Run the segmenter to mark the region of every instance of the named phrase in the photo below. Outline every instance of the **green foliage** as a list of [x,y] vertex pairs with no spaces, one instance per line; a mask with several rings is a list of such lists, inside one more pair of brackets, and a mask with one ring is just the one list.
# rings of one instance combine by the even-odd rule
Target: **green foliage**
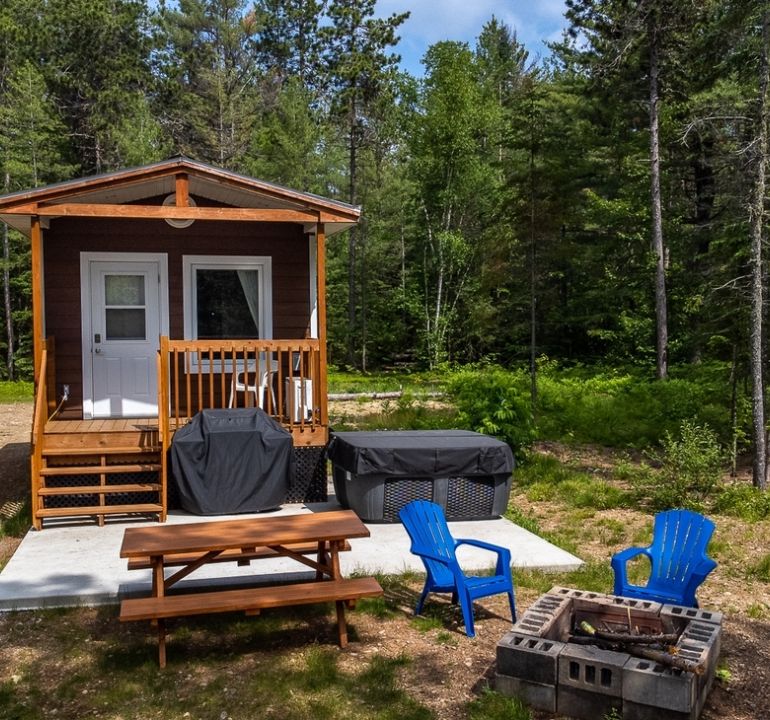
[[31,402],[33,399],[33,383],[25,381],[7,382],[0,381],[0,402],[6,403],[11,402]]
[[665,382],[655,381],[638,370],[608,370],[583,368],[563,369],[551,362],[541,367],[538,382],[538,433],[541,438],[595,443],[615,447],[645,448],[660,443],[667,433],[677,433],[682,422],[690,420],[716,428],[723,443],[727,444],[733,435],[729,424],[729,387],[725,386],[730,369],[722,365],[717,372],[684,378],[673,378]]
[[715,512],[738,517],[747,521],[761,521],[770,517],[770,493],[761,490],[749,484],[731,484],[722,486],[714,499],[712,507]]
[[491,367],[484,369],[470,369],[461,371],[452,376],[449,382],[450,399],[457,405],[461,425],[469,429],[495,436],[508,443],[516,454],[525,452],[535,437],[535,430],[528,397],[522,392],[520,380],[517,376],[498,368]]
[[570,467],[549,456],[541,455],[533,455],[526,458],[515,471],[515,481],[517,485],[525,487],[527,498],[532,502],[552,500],[558,500],[572,507],[602,510],[628,506],[631,500],[627,492],[603,479]]
[[637,486],[641,496],[648,501],[654,511],[677,507],[703,510],[718,484],[724,467],[724,454],[715,434],[708,426],[686,421],[681,424],[678,438],[666,431],[662,444],[662,450],[652,455],[653,459],[660,464],[659,472],[648,476]]

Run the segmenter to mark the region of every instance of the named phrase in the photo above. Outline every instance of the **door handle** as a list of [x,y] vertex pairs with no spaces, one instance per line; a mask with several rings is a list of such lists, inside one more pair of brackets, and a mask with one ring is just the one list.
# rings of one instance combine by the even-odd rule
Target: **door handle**
[[101,353],[101,349],[99,347],[97,347],[93,349],[96,354],[100,354]]

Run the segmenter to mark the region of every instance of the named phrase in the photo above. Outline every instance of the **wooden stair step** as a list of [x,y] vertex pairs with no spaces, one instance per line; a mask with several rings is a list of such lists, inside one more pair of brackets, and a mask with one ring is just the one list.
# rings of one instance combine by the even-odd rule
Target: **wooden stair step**
[[148,484],[99,485],[85,486],[42,487],[38,490],[38,494],[47,496],[68,495],[95,494],[130,493],[147,492],[156,492],[161,489],[161,485],[156,483]]
[[39,508],[35,514],[37,518],[47,518],[90,515],[154,513],[161,513],[163,508],[161,504],[131,504],[127,505],[103,505],[79,507],[55,508]]
[[47,467],[40,470],[40,476],[57,476],[78,475],[101,474],[124,473],[156,472],[161,470],[161,465],[156,463],[148,463],[146,464],[103,465]]
[[84,446],[82,447],[43,447],[42,452],[42,456],[100,456],[117,455],[140,454],[158,454],[162,449],[158,446],[139,447],[141,446]]

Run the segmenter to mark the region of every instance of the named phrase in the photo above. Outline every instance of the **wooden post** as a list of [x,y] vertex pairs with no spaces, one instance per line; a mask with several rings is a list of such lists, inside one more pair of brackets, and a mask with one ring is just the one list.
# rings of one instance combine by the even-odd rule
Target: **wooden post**
[[34,381],[36,388],[40,380],[40,373],[44,334],[44,326],[43,317],[44,307],[42,265],[43,261],[42,254],[43,250],[42,239],[42,231],[39,216],[31,216],[30,248],[31,252],[32,287],[32,313]]
[[327,337],[325,263],[325,225],[319,222],[316,229],[317,297],[317,319],[319,346],[319,376],[320,422],[324,429],[328,429],[328,389],[327,366]]
[[175,176],[175,203],[177,207],[189,207],[189,183],[187,173],[180,173]]

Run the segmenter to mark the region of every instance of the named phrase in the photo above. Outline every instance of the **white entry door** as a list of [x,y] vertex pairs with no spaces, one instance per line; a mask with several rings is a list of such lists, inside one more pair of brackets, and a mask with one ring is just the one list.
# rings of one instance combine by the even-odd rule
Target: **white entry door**
[[[84,258],[88,265],[88,281],[90,288],[90,322],[84,322],[84,417],[101,418],[146,417],[158,414],[158,384],[156,359],[161,331],[166,323],[162,321],[162,273],[166,273],[159,260],[113,259],[103,260]],[[86,324],[90,328],[86,338]]]

